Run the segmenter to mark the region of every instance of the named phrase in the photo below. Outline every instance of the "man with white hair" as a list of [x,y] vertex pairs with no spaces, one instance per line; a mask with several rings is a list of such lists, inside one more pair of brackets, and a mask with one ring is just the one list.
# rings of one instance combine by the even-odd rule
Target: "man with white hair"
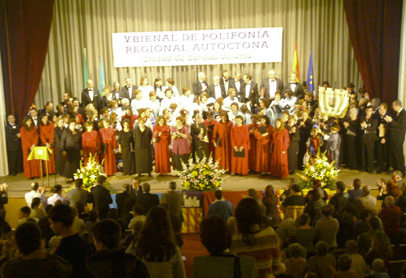
[[362,194],[363,196],[359,198],[364,208],[370,210],[375,210],[376,208],[377,201],[376,197],[370,195],[371,191],[371,187],[367,185],[362,188]]
[[40,198],[44,208],[47,204],[47,200],[44,194],[45,192],[45,187],[39,188],[39,186],[38,182],[34,182],[32,183],[31,184],[31,191],[25,194],[25,199],[28,207],[31,207],[32,200],[35,198]]
[[263,79],[261,83],[260,90],[260,97],[264,97],[270,99],[270,100],[274,99],[276,90],[277,91],[282,91],[283,89],[283,81],[280,79],[276,78],[276,75],[275,70],[272,69],[268,71],[268,78]]
[[379,218],[381,219],[383,228],[385,233],[387,234],[390,239],[392,244],[396,244],[398,243],[401,224],[401,217],[402,213],[400,208],[397,206],[395,206],[395,200],[393,196],[387,196],[384,201],[385,203],[385,207],[382,207],[381,211],[379,214]]
[[206,74],[203,72],[199,72],[198,75],[198,80],[193,83],[192,89],[195,96],[200,96],[202,92],[206,91],[208,87],[208,83],[206,81]]
[[129,100],[133,98],[133,92],[138,88],[137,86],[132,84],[132,78],[130,77],[126,77],[125,80],[125,86],[123,86],[120,90],[120,98],[125,98],[129,99]]

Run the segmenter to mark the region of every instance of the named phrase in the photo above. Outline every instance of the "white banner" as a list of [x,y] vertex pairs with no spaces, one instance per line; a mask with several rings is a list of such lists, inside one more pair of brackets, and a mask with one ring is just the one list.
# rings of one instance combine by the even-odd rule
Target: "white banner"
[[164,32],[120,33],[112,33],[113,44],[114,64],[115,67],[169,66],[188,65],[226,64],[235,63],[251,63],[282,62],[282,37],[283,27],[276,28],[225,29],[221,30],[172,31]]

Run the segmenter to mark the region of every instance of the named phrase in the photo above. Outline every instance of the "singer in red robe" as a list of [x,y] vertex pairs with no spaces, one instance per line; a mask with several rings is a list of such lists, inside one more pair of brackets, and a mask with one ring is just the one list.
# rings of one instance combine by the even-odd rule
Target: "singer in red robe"
[[115,152],[114,151],[117,147],[116,137],[116,133],[114,129],[110,127],[110,123],[108,119],[103,119],[103,128],[99,131],[102,139],[103,147],[104,145],[103,150],[104,168],[106,175],[110,176],[117,172],[115,156]]
[[220,113],[221,117],[221,121],[215,124],[212,141],[215,147],[215,161],[219,161],[219,165],[221,169],[226,169],[224,170],[230,171],[231,167],[231,152],[232,150],[230,137],[231,129],[233,123],[229,121],[228,113],[223,111]]
[[233,125],[231,129],[231,145],[233,149],[232,151],[231,166],[231,172],[235,174],[247,175],[249,170],[249,159],[248,154],[249,156],[250,141],[248,127],[245,125],[243,125],[243,116],[239,115],[235,117],[236,125]]
[[248,127],[250,138],[250,148],[248,154],[249,152],[249,170],[253,171],[254,172],[259,172],[257,169],[256,165],[257,159],[257,140],[255,136],[255,131],[257,130],[258,122],[260,122],[260,118],[258,115],[254,114],[252,117],[252,122]]
[[97,162],[99,162],[99,154],[101,151],[101,139],[99,134],[97,131],[93,130],[93,123],[91,122],[87,122],[86,121],[85,126],[86,131],[82,134],[82,147],[84,159],[84,164],[87,165],[90,155],[94,157]]
[[48,174],[53,174],[56,172],[55,169],[55,153],[53,145],[54,141],[54,123],[50,122],[47,114],[43,114],[40,118],[39,128],[40,138],[40,142],[42,146],[45,146],[51,149],[52,153],[50,156],[50,160],[48,161],[43,161],[43,173],[46,174],[47,172],[47,166],[46,166],[48,163]]
[[270,124],[270,119],[266,116],[261,116],[261,123],[255,132],[255,136],[257,140],[257,148],[256,152],[257,154],[256,159],[257,157],[256,165],[257,171],[264,175],[270,172],[270,165],[271,167],[270,160],[271,156],[270,149],[270,144],[271,136],[273,128]]
[[37,129],[32,120],[31,117],[28,116],[23,119],[23,125],[20,130],[21,137],[22,143],[23,154],[23,158],[24,174],[25,178],[32,178],[41,176],[40,169],[40,160],[32,160],[28,161],[27,159],[31,151],[31,147],[34,147],[38,145],[38,134]]
[[207,114],[207,119],[203,121],[207,128],[207,136],[209,141],[208,146],[208,154],[207,152],[208,157],[215,157],[215,148],[213,142],[213,133],[215,125],[218,122],[214,119],[213,118],[213,111],[208,111]]
[[277,119],[275,123],[275,128],[272,133],[271,142],[273,146],[271,161],[271,175],[277,177],[283,178],[289,176],[288,159],[287,150],[289,146],[289,134],[287,130],[284,126],[284,124],[281,119]]
[[160,175],[164,175],[170,173],[171,171],[170,157],[169,146],[171,139],[170,131],[170,127],[166,124],[166,120],[163,116],[159,116],[157,120],[157,124],[153,127],[153,137],[155,140],[155,172]]

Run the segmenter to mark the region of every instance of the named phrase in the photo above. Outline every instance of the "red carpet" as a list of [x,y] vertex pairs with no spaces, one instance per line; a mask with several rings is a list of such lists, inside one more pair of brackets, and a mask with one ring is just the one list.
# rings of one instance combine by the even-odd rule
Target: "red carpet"
[[181,249],[183,255],[187,259],[184,261],[186,272],[187,277],[192,277],[192,269],[194,257],[208,255],[208,253],[204,246],[201,243],[199,234],[183,234],[182,237],[184,243]]

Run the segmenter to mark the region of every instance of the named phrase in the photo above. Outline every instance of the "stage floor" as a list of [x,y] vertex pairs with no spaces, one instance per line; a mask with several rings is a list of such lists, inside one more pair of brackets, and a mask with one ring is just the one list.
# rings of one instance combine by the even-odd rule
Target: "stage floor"
[[[276,190],[281,189],[287,184],[290,178],[295,178],[299,179],[299,177],[295,174],[283,179],[275,178],[268,176],[252,175],[240,176],[225,175],[226,178],[223,184],[223,190],[232,191],[243,191],[252,188],[259,190],[263,190],[268,184],[272,184]],[[376,181],[381,178],[389,179],[391,176],[385,173],[379,174],[370,174],[365,172],[346,170],[348,169],[340,169],[339,180],[342,180],[350,189],[354,179],[357,178],[361,179],[362,185],[370,185],[373,189],[377,188]],[[25,179],[23,173],[21,173],[16,176],[10,176],[4,177],[2,182],[6,182],[9,186],[8,192],[10,197],[23,197],[26,192],[30,191],[30,184],[34,181],[41,183],[41,178],[31,179]],[[157,174],[153,173],[151,178],[144,174],[141,178],[141,183],[146,182],[150,183],[152,193],[162,193],[168,191],[168,182],[173,180],[178,181],[177,172],[175,171],[170,174],[172,175],[162,176],[158,176]],[[122,192],[122,185],[126,183],[131,183],[132,176],[124,176],[120,173],[116,173],[115,176],[109,177],[108,180],[113,188],[118,192]],[[51,188],[56,183],[60,184],[65,188],[69,187],[73,184],[68,184],[65,182],[65,178],[58,175],[49,175],[49,184]],[[47,180],[44,176],[44,185],[47,185]],[[47,196],[53,195],[51,193],[47,192]],[[180,182],[177,187],[181,188]]]

